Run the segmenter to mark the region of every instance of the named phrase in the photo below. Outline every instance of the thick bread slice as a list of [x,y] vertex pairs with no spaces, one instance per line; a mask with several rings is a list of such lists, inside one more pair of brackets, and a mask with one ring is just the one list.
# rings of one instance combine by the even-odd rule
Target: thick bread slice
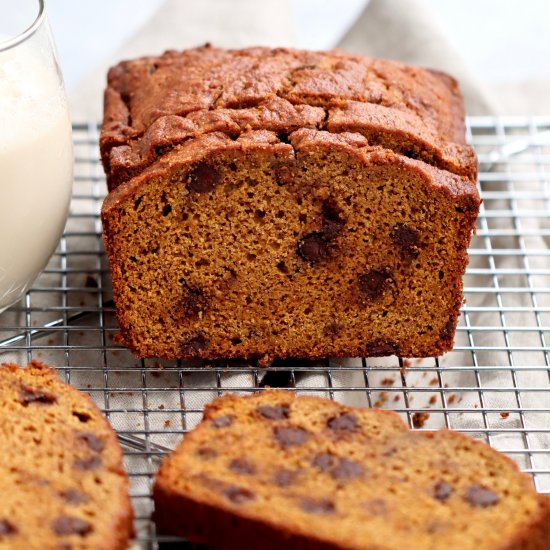
[[316,397],[296,397],[291,392],[271,391],[248,397],[227,394],[207,407],[203,421],[162,464],[154,487],[155,517],[160,532],[186,536],[192,541],[210,544],[217,548],[400,550],[542,550],[550,547],[550,500],[536,493],[531,482],[510,459],[482,443],[452,431],[410,432],[395,413],[373,409],[355,409]]
[[34,361],[24,369],[12,364],[2,364],[0,371],[0,549],[113,550],[125,550],[133,533],[132,512],[128,490],[128,479],[122,464],[122,453],[114,432],[89,397],[59,380],[54,370]]

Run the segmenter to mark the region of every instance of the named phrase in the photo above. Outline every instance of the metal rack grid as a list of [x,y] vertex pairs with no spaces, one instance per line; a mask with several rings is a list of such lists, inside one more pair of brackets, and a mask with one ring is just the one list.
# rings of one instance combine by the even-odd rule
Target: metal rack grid
[[117,327],[111,298],[109,272],[101,239],[100,208],[106,187],[98,158],[98,129],[96,123],[74,125],[76,164],[74,192],[69,220],[58,248],[43,274],[19,305],[0,316],[0,361],[14,360],[22,363],[33,358],[57,365],[61,377],[90,394],[111,421],[125,450],[125,464],[130,474],[139,548],[157,548],[160,541],[150,520],[152,480],[161,459],[201,417],[204,404],[225,391],[253,392],[265,386],[294,388],[297,392],[324,395],[348,404],[388,408],[400,413],[413,429],[452,428],[481,439],[518,461],[522,469],[532,475],[538,491],[550,492],[550,118],[470,118],[467,135],[479,154],[480,168],[479,184],[485,201],[470,251],[471,260],[465,280],[465,297],[454,351],[440,358],[405,361],[392,358],[276,362],[267,368],[238,362],[210,364],[207,369],[195,362],[139,361],[116,343]]

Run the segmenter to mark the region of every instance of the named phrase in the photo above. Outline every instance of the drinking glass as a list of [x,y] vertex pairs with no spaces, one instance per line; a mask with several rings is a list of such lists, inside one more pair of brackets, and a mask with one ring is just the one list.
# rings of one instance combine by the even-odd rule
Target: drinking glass
[[71,193],[73,162],[71,127],[66,96],[50,29],[47,22],[43,0],[0,0],[0,313],[19,300],[44,268],[56,247],[66,222]]

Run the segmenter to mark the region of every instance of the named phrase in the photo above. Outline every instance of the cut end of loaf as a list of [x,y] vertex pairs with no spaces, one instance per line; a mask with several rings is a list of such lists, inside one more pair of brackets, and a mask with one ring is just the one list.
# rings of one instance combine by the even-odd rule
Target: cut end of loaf
[[234,140],[223,134],[211,133],[176,147],[140,176],[118,187],[106,199],[102,213],[105,241],[111,267],[117,314],[124,342],[137,356],[225,358],[359,356],[398,355],[408,357],[435,356],[451,349],[462,296],[462,278],[467,262],[467,250],[480,202],[472,181],[370,144],[363,136],[302,129],[285,136],[266,131],[248,132]]

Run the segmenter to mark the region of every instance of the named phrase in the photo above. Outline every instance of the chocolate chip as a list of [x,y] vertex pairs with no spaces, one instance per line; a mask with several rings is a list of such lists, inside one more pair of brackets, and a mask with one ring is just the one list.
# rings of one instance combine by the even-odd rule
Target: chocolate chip
[[79,458],[75,459],[73,465],[75,469],[86,471],[87,470],[96,470],[102,465],[102,461],[100,457],[95,455],[89,457],[83,458]]
[[337,206],[332,201],[328,200],[322,204],[321,234],[325,240],[329,241],[335,238],[341,231],[345,223]]
[[340,458],[338,464],[332,468],[331,473],[332,477],[336,479],[350,479],[361,476],[363,473],[363,467],[359,464],[349,459],[345,458]]
[[328,324],[324,327],[323,334],[326,337],[332,337],[336,336],[341,332],[344,327],[344,325],[337,323],[333,322]]
[[327,453],[322,453],[315,456],[312,461],[312,465],[318,469],[323,472],[329,472],[334,464],[334,458],[331,454]]
[[180,345],[181,352],[186,356],[195,356],[205,349],[208,345],[208,341],[202,332],[194,335],[190,336],[182,341]]
[[345,457],[337,459],[329,453],[323,453],[315,456],[312,462],[313,466],[314,466],[324,473],[328,473],[335,479],[348,479],[360,476],[363,472],[363,469],[361,465]]
[[448,499],[452,494],[454,492],[454,488],[448,483],[444,481],[440,481],[435,484],[433,491],[434,498],[440,501],[444,501]]
[[194,286],[188,285],[184,279],[179,279],[182,284],[182,290],[181,307],[187,316],[195,316],[206,309],[209,303],[209,299],[204,293],[202,289]]
[[218,456],[218,452],[215,450],[209,447],[202,447],[198,449],[197,448],[196,455],[201,458],[208,459],[216,458]]
[[329,250],[328,247],[328,243],[319,232],[315,232],[309,234],[302,238],[297,247],[297,254],[303,259],[311,264],[315,264],[320,262],[328,257]]
[[190,173],[188,176],[188,186],[190,190],[199,193],[204,193],[211,192],[219,182],[220,178],[220,174],[216,169],[209,165],[204,163],[199,163]]
[[275,484],[280,487],[287,487],[293,484],[296,477],[296,473],[286,469],[282,468],[275,471],[273,478]]
[[250,475],[254,475],[256,473],[256,469],[254,465],[244,458],[237,458],[231,460],[229,464],[229,468],[233,471],[240,474]]
[[307,498],[300,501],[300,507],[305,511],[310,513],[321,514],[327,514],[334,513],[335,509],[334,503],[332,501],[325,499],[318,500],[314,499]]
[[228,486],[222,493],[232,502],[236,504],[241,504],[251,500],[255,499],[254,493],[250,490],[246,488],[235,486]]
[[282,448],[287,448],[301,445],[306,442],[309,437],[309,432],[300,427],[295,427],[277,426],[274,431],[275,438]]
[[359,424],[358,420],[355,414],[347,412],[338,416],[330,418],[327,422],[327,427],[337,432],[350,432],[354,431],[358,428]]
[[290,413],[288,404],[284,404],[280,405],[269,405],[257,406],[256,411],[264,418],[270,420],[280,420],[289,418]]
[[376,268],[362,274],[358,278],[358,284],[360,292],[366,297],[371,300],[374,301],[382,297],[389,287],[393,280],[392,278],[391,271],[387,266],[383,268]]
[[16,527],[9,520],[5,519],[0,519],[0,538],[12,535],[14,535],[17,531]]
[[451,316],[447,321],[444,326],[440,333],[440,337],[441,339],[445,339],[449,338],[452,334],[455,323],[455,317]]
[[76,516],[60,516],[53,521],[51,525],[52,530],[58,535],[62,536],[65,535],[77,535],[84,536],[92,531],[92,526],[87,522]]
[[388,340],[374,340],[374,341],[367,343],[365,347],[365,356],[390,356],[396,354],[398,347],[394,341]]
[[390,234],[391,238],[397,246],[401,256],[405,259],[410,260],[417,258],[420,252],[419,248],[420,246],[420,232],[414,228],[406,224],[400,223],[395,226]]
[[57,396],[49,391],[44,390],[40,388],[33,388],[23,384],[19,392],[19,402],[25,407],[32,403],[46,404],[48,405],[53,404],[57,402]]
[[472,505],[474,506],[483,508],[496,505],[500,500],[498,496],[491,490],[479,484],[474,484],[467,489],[465,495],[466,500]]
[[229,415],[224,415],[226,416],[221,416],[216,418],[212,420],[213,425],[217,428],[224,428],[228,427],[233,423],[234,417],[235,416]]
[[76,435],[77,439],[83,441],[91,450],[95,452],[100,453],[104,450],[104,442],[94,434],[90,432],[81,432]]
[[68,489],[61,492],[61,496],[68,504],[73,505],[79,505],[88,501],[89,499],[87,495],[76,489]]

